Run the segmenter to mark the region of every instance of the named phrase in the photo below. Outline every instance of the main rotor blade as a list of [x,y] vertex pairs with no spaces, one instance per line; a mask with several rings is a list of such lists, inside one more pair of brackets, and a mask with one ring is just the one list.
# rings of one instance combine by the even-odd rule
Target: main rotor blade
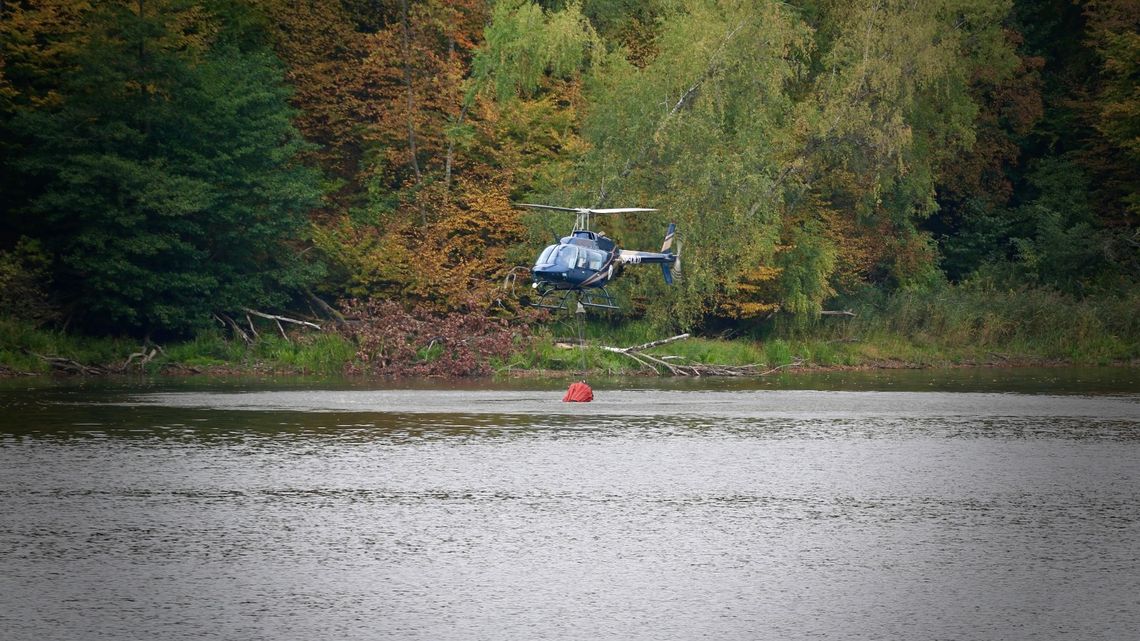
[[521,207],[561,211],[574,212],[580,212],[584,210],[578,208],[573,208],[561,207],[537,204],[523,203],[514,203],[514,207]]
[[617,208],[599,209],[562,207],[538,204],[524,203],[515,203],[514,207],[521,207],[559,211],[573,212],[581,214],[611,214],[658,211],[657,209],[649,208]]

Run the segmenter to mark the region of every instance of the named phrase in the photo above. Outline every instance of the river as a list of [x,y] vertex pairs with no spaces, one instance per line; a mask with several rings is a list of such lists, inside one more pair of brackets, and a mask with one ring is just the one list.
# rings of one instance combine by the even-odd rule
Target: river
[[801,639],[1140,639],[1140,369],[1109,368],[1086,370],[969,370],[791,375],[754,381],[649,379],[594,381],[594,403],[561,404],[567,381],[442,382],[280,381],[0,381],[0,637],[8,641],[174,639],[260,640]]

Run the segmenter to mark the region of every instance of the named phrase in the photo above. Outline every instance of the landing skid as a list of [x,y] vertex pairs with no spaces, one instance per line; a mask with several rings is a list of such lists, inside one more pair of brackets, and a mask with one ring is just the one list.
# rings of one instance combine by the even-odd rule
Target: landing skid
[[603,287],[589,290],[562,290],[551,288],[539,291],[540,299],[536,302],[524,302],[529,306],[557,311],[569,309],[572,297],[576,294],[577,301],[584,307],[609,310],[620,310],[614,297]]

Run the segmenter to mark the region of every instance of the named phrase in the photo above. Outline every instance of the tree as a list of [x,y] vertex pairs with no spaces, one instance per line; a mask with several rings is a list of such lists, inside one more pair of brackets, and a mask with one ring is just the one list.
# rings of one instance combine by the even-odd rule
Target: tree
[[[942,167],[974,144],[977,105],[968,88],[975,69],[986,65],[1000,81],[1017,63],[1001,28],[1009,5],[969,0],[918,3],[883,0],[785,3],[688,0],[665,10],[654,45],[657,55],[645,65],[628,64],[623,56],[612,56],[590,84],[590,115],[584,131],[595,150],[583,162],[581,187],[609,200],[658,205],[680,220],[686,246],[686,281],[676,296],[657,296],[653,316],[691,325],[709,314],[743,318],[766,316],[776,310],[811,316],[837,291],[870,281],[891,285],[922,281],[935,271],[936,257],[930,238],[917,225],[936,210],[935,179]],[[647,279],[638,287],[659,287]]]
[[136,0],[103,4],[83,15],[88,39],[77,48],[59,84],[59,105],[17,114],[11,125],[26,142],[15,167],[40,188],[18,209],[27,223],[21,232],[40,241],[54,261],[54,287],[74,322],[88,329],[184,332],[208,322],[212,312],[233,312],[246,307],[279,305],[314,275],[287,243],[300,237],[306,211],[318,202],[316,173],[294,162],[302,144],[294,129],[278,62],[254,37],[234,30],[243,6],[226,0],[204,4],[169,0]]

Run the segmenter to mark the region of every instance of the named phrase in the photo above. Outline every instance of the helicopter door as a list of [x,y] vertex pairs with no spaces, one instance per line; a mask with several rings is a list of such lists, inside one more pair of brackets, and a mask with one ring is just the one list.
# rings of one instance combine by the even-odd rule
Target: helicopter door
[[588,269],[592,271],[597,271],[601,269],[606,259],[606,254],[600,251],[591,249],[582,249],[579,254],[578,267],[582,269]]

